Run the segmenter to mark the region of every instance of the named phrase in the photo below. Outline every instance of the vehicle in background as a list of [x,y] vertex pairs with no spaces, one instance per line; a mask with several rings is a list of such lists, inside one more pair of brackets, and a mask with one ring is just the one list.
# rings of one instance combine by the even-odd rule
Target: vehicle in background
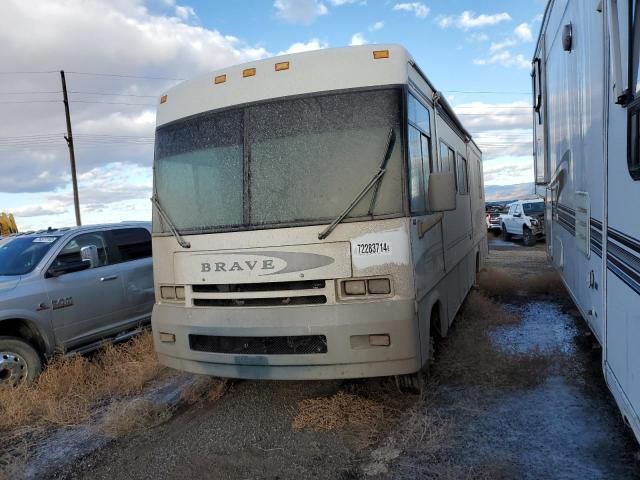
[[501,215],[508,211],[505,204],[491,204],[487,203],[485,207],[486,212],[486,216],[487,230],[490,231],[499,232],[501,229]]
[[149,321],[154,300],[151,249],[150,223],[129,222],[120,224],[88,226],[46,230],[13,236],[0,244],[0,385],[14,385],[24,380],[33,380],[41,370],[44,361],[58,351],[87,351],[101,346],[105,339],[120,340],[129,336],[134,329]]
[[[277,379],[322,379],[412,374],[427,365],[432,355],[431,335],[445,335],[474,281],[487,252],[481,152],[447,103],[403,47],[368,45],[293,54],[229,68],[182,83],[163,95],[158,106],[154,174],[153,244],[156,299],[152,320],[155,345],[160,362],[173,368],[225,377]],[[401,378],[412,382],[420,375]]]
[[546,196],[547,252],[575,303],[602,346],[604,377],[623,415],[640,440],[640,217],[635,209],[640,201],[640,2],[633,0],[558,0],[549,2],[543,19],[533,61],[534,112],[534,164],[538,193]]
[[500,216],[501,229],[504,241],[509,241],[513,235],[521,236],[525,246],[534,246],[537,240],[543,238],[545,234],[544,225],[544,212],[545,206],[543,198],[535,200],[519,200],[510,204],[506,213]]

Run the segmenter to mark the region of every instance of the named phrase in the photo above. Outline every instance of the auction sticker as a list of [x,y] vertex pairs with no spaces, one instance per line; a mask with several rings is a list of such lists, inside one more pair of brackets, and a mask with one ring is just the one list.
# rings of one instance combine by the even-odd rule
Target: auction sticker
[[45,237],[38,237],[33,240],[33,243],[52,243],[56,241],[58,237],[52,236],[49,236]]
[[377,241],[375,242],[356,242],[353,246],[353,254],[357,256],[375,256],[392,255],[391,242],[387,241]]

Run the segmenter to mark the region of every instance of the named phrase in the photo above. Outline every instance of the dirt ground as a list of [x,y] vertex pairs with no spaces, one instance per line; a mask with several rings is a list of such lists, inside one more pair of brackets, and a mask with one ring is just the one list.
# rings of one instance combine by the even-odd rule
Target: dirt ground
[[[343,382],[272,382],[238,381],[212,394],[195,392],[192,401],[180,403],[164,420],[113,439],[88,435],[96,448],[34,470],[33,465],[25,465],[22,478],[91,479],[171,479],[175,478],[268,479],[324,478],[329,479],[382,478],[476,479],[640,479],[639,446],[624,424],[602,378],[599,348],[548,266],[543,244],[532,248],[493,239],[487,269],[480,278],[480,288],[472,291],[447,338],[436,344],[436,358],[422,395],[400,394],[391,378]],[[11,476],[20,479],[21,471]]]

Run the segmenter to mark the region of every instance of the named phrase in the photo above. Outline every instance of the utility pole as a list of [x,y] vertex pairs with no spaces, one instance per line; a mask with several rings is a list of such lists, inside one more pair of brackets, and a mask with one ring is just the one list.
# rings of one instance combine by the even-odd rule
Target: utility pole
[[65,76],[64,70],[60,71],[62,85],[63,99],[65,110],[67,131],[67,135],[64,137],[68,146],[70,158],[72,182],[73,189],[76,223],[77,227],[81,225],[81,221],[79,203],[79,199],[77,182],[76,171],[75,157],[69,106]]

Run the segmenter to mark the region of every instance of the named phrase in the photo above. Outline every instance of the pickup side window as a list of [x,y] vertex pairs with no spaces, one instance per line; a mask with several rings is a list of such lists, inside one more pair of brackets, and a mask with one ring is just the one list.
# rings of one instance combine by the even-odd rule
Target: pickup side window
[[514,209],[514,215],[521,214],[521,208],[520,204],[517,204]]
[[120,256],[120,260],[124,262],[136,260],[151,257],[152,253],[151,242],[151,237],[149,231],[143,228],[124,228],[111,230],[111,234]]
[[93,245],[97,246],[99,263],[96,267],[108,265],[111,261],[111,255],[108,248],[108,244],[102,232],[93,232],[79,235],[69,240],[59,253],[51,266],[58,269],[68,269],[73,272],[73,268],[82,265],[81,248],[87,246]]

